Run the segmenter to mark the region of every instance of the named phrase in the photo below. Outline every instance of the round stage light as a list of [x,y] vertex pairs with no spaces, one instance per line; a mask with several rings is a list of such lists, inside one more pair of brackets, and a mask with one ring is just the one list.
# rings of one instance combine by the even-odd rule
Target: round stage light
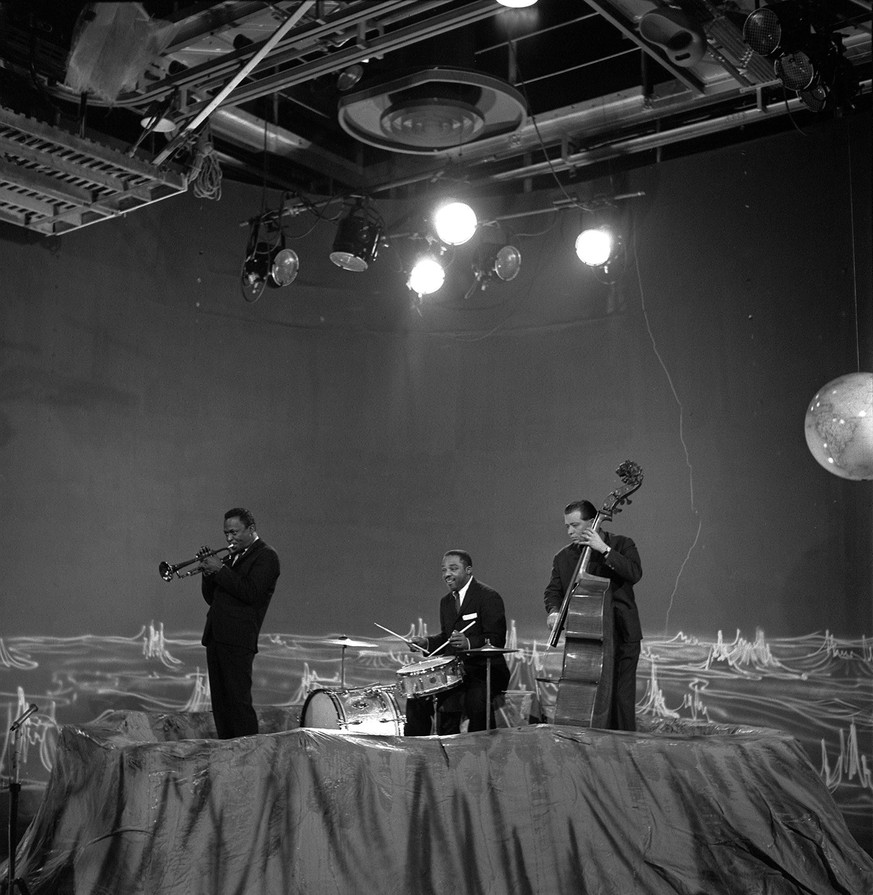
[[515,246],[509,245],[505,245],[498,250],[495,256],[492,268],[496,277],[502,281],[507,282],[512,280],[518,275],[521,265],[521,255],[519,250]]
[[608,228],[590,228],[581,232],[577,238],[575,244],[576,254],[582,262],[591,267],[602,267],[609,261],[615,248],[616,241],[614,236]]
[[469,205],[461,202],[453,201],[440,206],[434,213],[433,222],[435,232],[439,240],[447,245],[456,246],[468,242],[476,232],[478,221],[475,213]]
[[299,257],[294,250],[282,247],[273,257],[270,269],[270,279],[267,284],[279,287],[290,285],[296,278],[299,271]]
[[442,287],[445,279],[445,272],[441,264],[432,257],[428,256],[419,259],[414,266],[407,282],[407,287],[420,296],[432,294]]

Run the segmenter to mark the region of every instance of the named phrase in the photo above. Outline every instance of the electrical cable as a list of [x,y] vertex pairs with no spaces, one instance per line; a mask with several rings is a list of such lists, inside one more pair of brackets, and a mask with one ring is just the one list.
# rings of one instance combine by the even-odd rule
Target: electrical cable
[[199,134],[194,152],[195,156],[189,176],[189,182],[192,182],[192,191],[197,198],[220,200],[221,196],[221,189],[222,173],[211,137],[211,131],[208,125]]

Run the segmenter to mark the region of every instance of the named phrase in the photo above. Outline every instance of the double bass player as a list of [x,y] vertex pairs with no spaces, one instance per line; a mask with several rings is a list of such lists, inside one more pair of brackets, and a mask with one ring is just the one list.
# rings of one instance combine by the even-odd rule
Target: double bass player
[[614,649],[613,686],[609,715],[609,729],[635,731],[636,671],[641,649],[642,632],[633,587],[642,577],[641,561],[636,545],[629,537],[597,531],[593,524],[598,511],[588,500],[578,500],[567,505],[564,510],[564,524],[571,542],[554,556],[551,578],[543,596],[550,630],[554,627],[565,594],[570,586],[582,552],[587,547],[591,547],[592,555],[589,570],[592,575],[609,579],[612,598],[612,619],[604,619],[604,624],[612,623]]

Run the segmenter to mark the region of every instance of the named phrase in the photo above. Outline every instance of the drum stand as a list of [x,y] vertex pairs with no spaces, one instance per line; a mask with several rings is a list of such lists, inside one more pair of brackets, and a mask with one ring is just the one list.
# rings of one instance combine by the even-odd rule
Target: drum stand
[[490,731],[491,727],[492,704],[491,701],[491,668],[493,656],[489,655],[486,658],[486,731]]
[[491,646],[490,639],[486,638],[484,646],[478,648],[460,651],[468,655],[485,658],[486,664],[486,731],[490,731],[491,727],[491,716],[492,712],[491,699],[491,666],[494,656],[518,652],[518,649],[510,649]]
[[341,647],[341,679],[340,683],[341,689],[345,690],[345,676],[344,672],[345,654],[346,648],[350,646],[358,648],[375,648],[376,644],[363,641],[353,640],[345,635],[341,635],[335,638],[330,638],[324,641],[327,644]]
[[19,718],[14,721],[9,730],[13,734],[12,763],[12,773],[9,785],[10,797],[8,832],[8,854],[7,877],[3,891],[8,895],[12,895],[16,891],[26,895],[30,895],[24,880],[15,878],[16,860],[18,799],[21,788],[19,777],[19,755],[21,727],[31,714],[38,710],[36,705],[31,705]]

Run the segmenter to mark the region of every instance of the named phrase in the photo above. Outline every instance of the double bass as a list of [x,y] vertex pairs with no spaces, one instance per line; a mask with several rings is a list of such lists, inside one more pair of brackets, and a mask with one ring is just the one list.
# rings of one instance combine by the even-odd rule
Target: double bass
[[[557,619],[550,633],[548,646],[556,648],[562,631],[566,630],[564,655],[555,708],[554,723],[597,728],[608,728],[613,687],[613,613],[609,579],[593,575],[587,572],[593,550],[587,545],[582,552],[562,602]],[[643,478],[642,467],[627,459],[615,471],[624,484],[609,494],[590,526],[597,532],[603,523],[611,520],[629,500],[630,495],[640,488]]]

